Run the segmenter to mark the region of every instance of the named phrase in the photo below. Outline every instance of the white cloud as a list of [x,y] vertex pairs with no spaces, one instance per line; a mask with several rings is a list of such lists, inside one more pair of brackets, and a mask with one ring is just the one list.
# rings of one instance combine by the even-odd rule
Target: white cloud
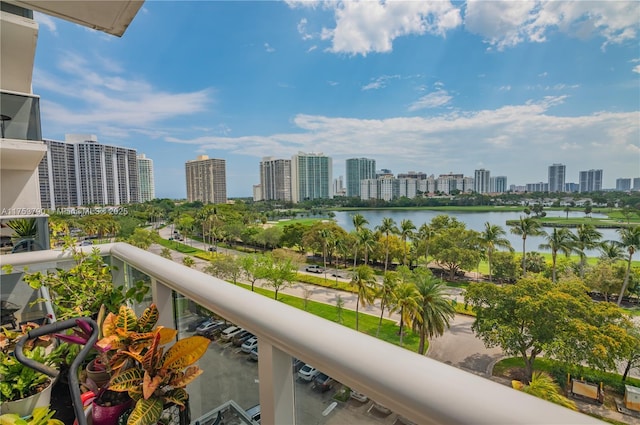
[[275,52],[275,48],[274,48],[268,44],[270,43],[264,43],[265,51],[269,53],[271,53]]
[[415,111],[423,109],[434,108],[440,107],[448,104],[452,98],[447,91],[442,89],[439,89],[424,96],[423,96],[415,102],[411,104],[408,108],[409,111]]
[[57,27],[54,18],[48,15],[38,12],[34,12],[34,18],[38,24],[48,29],[53,34],[57,35]]
[[640,2],[631,1],[497,1],[468,0],[467,4],[464,24],[466,29],[483,37],[487,43],[500,50],[525,42],[545,42],[549,33],[557,30],[578,38],[589,38],[597,35],[604,38],[603,48],[610,44],[618,44],[636,38],[640,27]]
[[312,46],[307,49],[307,53],[309,53],[317,49],[317,47],[318,46],[314,45]]
[[306,24],[307,26],[307,20],[306,18],[302,18],[299,22],[297,26],[297,29],[303,40],[306,40],[314,38],[311,34],[307,33]]
[[640,65],[636,65],[636,66],[632,68],[632,71],[636,73],[640,73]]
[[504,85],[506,86],[501,86],[499,89],[499,91],[509,91],[511,90],[511,86],[509,85]]
[[392,79],[398,79],[401,77],[398,75],[384,75],[374,79],[369,83],[363,86],[362,86],[361,90],[366,91],[371,90],[375,90],[387,87],[387,82]]
[[[566,96],[551,96],[517,105],[507,105],[496,109],[465,112],[455,111],[432,117],[391,117],[384,119],[365,119],[298,114],[291,123],[297,128],[289,133],[236,137],[166,138],[170,142],[198,146],[203,149],[247,154],[257,158],[265,156],[289,157],[297,151],[322,152],[330,155],[336,162],[366,152],[369,157],[377,158],[379,166],[399,171],[412,169],[430,172],[467,171],[470,164],[475,164],[481,155],[487,167],[506,175],[521,176],[524,164],[546,170],[545,166],[557,161],[558,149],[571,149],[571,156],[564,161],[569,168],[573,163],[576,170],[585,164],[617,163],[621,175],[637,167],[637,156],[640,152],[637,135],[640,130],[640,122],[637,112],[601,113],[577,116],[555,116],[551,111],[566,100]],[[535,158],[531,158],[531,152],[536,152]]]
[[100,134],[103,130],[108,134],[125,134],[132,131],[157,130],[156,125],[162,124],[171,118],[198,113],[206,110],[212,100],[212,94],[210,89],[181,93],[170,93],[154,87],[146,81],[132,78],[126,75],[113,75],[108,68],[95,71],[96,67],[86,58],[77,54],[68,53],[61,56],[60,61],[47,70],[35,69],[33,82],[35,91],[46,94],[41,101],[41,109],[43,120],[47,122],[48,130],[55,133],[89,131]]
[[340,83],[333,81],[327,81],[327,83],[331,86],[336,86]]
[[[321,39],[332,41],[329,50],[335,53],[360,54],[364,56],[372,52],[388,52],[392,50],[393,41],[398,37],[415,34],[420,35],[428,33],[442,36],[448,31],[455,28],[461,24],[460,10],[447,1],[428,2],[422,1],[388,1],[384,2],[374,1],[347,1],[343,2],[325,2],[325,6],[334,8],[336,24],[334,28],[322,28]],[[303,2],[296,2],[294,7],[303,6],[313,6]]]

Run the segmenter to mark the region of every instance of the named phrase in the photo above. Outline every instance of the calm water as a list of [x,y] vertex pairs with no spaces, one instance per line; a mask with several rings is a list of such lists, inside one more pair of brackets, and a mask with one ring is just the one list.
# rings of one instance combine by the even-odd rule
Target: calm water
[[[365,210],[361,211],[351,211],[345,212],[335,211],[336,223],[349,232],[353,230],[352,216],[357,213],[361,214],[369,221],[367,227],[372,229],[381,224],[383,217],[391,217],[398,226],[403,219],[410,219],[418,229],[423,223],[429,223],[437,215],[446,214],[453,217],[466,224],[467,228],[475,230],[480,232],[484,230],[484,223],[489,222],[496,225],[500,225],[507,233],[506,237],[511,243],[516,252],[522,252],[522,237],[510,233],[510,229],[506,224],[506,220],[518,220],[523,213],[517,212],[453,212],[422,210]],[[539,249],[537,246],[546,242],[542,236],[528,236],[526,242],[526,251],[548,251]],[[602,240],[619,240],[617,229],[598,229],[603,235]],[[566,213],[559,211],[546,211],[548,217],[566,217]],[[583,212],[570,212],[568,217],[585,217]],[[598,256],[600,252],[596,250],[587,253],[591,256]],[[601,214],[592,214],[593,217],[606,217]],[[551,228],[543,228],[547,231],[551,231]]]

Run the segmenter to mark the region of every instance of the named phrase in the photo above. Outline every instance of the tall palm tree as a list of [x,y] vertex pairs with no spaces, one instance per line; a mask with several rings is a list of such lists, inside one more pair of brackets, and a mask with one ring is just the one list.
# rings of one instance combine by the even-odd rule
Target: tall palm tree
[[617,301],[617,305],[620,306],[629,281],[632,258],[636,251],[640,250],[640,226],[636,226],[632,227],[628,227],[617,230],[620,236],[620,245],[628,252],[627,265],[624,281]]
[[384,217],[381,224],[375,229],[382,234],[384,234],[386,238],[385,247],[385,259],[384,272],[386,273],[388,269],[389,255],[389,238],[390,234],[397,234],[398,232],[395,221],[391,218],[387,217]]
[[413,235],[413,231],[417,229],[414,224],[410,219],[403,219],[400,224],[399,234],[400,234],[403,244],[403,265],[407,265],[407,239]]
[[451,302],[446,296],[444,283],[430,274],[424,273],[418,279],[416,283],[417,291],[419,295],[419,315],[414,323],[419,331],[420,339],[418,351],[423,356],[425,352],[426,339],[443,335],[446,328],[449,328],[451,320],[455,317],[455,311]]
[[602,233],[596,230],[595,226],[591,224],[579,224],[576,233],[574,236],[574,251],[578,253],[580,257],[580,277],[584,279],[584,274],[587,256],[586,251],[597,248],[599,247],[601,243]]
[[562,395],[561,387],[555,382],[551,376],[544,372],[539,371],[535,371],[532,376],[530,383],[526,385],[519,381],[512,381],[513,388],[537,397],[560,405],[573,410],[577,410],[575,402]]
[[385,307],[387,307],[393,303],[394,295],[396,289],[398,284],[398,275],[394,272],[387,272],[384,276],[383,283],[378,289],[376,296],[378,298],[380,298],[381,304],[381,313],[377,330],[376,337],[378,337],[380,331],[384,313]]
[[400,345],[403,346],[403,333],[404,325],[411,327],[413,322],[419,311],[419,293],[414,283],[410,282],[403,282],[397,285],[394,296],[392,312],[400,312]]
[[552,258],[552,281],[556,283],[556,263],[558,250],[568,257],[573,249],[574,241],[572,233],[566,228],[561,228],[558,230],[555,226],[551,234],[543,232],[546,242],[539,245],[539,249],[547,249],[551,250]]
[[512,234],[520,235],[522,238],[522,262],[523,276],[526,276],[526,240],[527,236],[531,235],[532,236],[539,235],[541,231],[540,229],[541,227],[539,222],[534,219],[529,217],[525,218],[521,216],[519,221],[513,224],[510,224]]
[[354,256],[354,270],[357,265],[358,247],[359,249],[358,237],[360,232],[368,222],[365,217],[361,214],[357,213],[358,214],[353,215],[352,220],[353,225],[356,236],[356,242],[354,245],[355,249]]
[[432,237],[435,236],[435,230],[430,226],[426,223],[423,223],[418,230],[414,237],[417,242],[424,244],[425,260],[425,265],[428,266],[429,262],[428,258],[429,254],[429,244]]
[[484,229],[480,236],[481,244],[485,246],[489,269],[489,280],[492,281],[492,256],[497,247],[506,248],[513,251],[510,241],[506,237],[506,232],[500,225],[494,225],[489,222],[485,222]]
[[331,231],[327,228],[323,228],[319,230],[319,235],[322,241],[323,253],[323,264],[324,268],[325,280],[326,280],[327,258],[327,252],[328,246],[333,235]]
[[373,251],[376,241],[375,235],[371,230],[367,228],[363,228],[360,232],[358,236],[358,244],[362,247],[363,251],[364,259],[364,264],[368,264],[369,254]]
[[356,331],[359,327],[359,306],[361,305],[364,307],[373,301],[375,294],[375,289],[376,279],[373,271],[368,265],[360,265],[354,270],[350,284],[356,289],[357,296],[356,313]]

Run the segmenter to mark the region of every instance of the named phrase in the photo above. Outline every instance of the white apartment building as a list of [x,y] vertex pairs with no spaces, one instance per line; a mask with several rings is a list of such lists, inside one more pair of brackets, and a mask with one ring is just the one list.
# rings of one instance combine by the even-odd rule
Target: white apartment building
[[187,198],[188,202],[192,202],[199,201],[205,204],[218,204],[227,202],[226,182],[226,163],[224,159],[220,159],[210,158],[206,155],[200,155],[194,160],[190,160],[185,163],[186,180]]
[[291,188],[292,202],[297,203],[305,200],[324,199],[333,198],[332,183],[333,183],[332,172],[332,159],[322,153],[306,153],[301,152],[293,156],[291,162]]
[[145,154],[139,154],[137,157],[138,174],[139,186],[139,202],[143,203],[155,199],[155,187],[154,176],[153,159],[147,158]]
[[491,192],[490,185],[490,171],[485,169],[475,170],[474,177],[474,192],[481,194],[485,194]]
[[548,167],[548,192],[564,192],[565,188],[566,168],[565,164],[554,164]]
[[292,200],[291,189],[291,160],[287,159],[278,159],[270,157],[264,157],[260,163],[260,174],[261,200],[277,200],[289,202]]

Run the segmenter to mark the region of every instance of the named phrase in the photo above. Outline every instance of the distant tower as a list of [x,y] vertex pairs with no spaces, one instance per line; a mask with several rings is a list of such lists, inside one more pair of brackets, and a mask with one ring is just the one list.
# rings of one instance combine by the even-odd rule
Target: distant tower
[[153,159],[147,158],[145,154],[140,154],[137,156],[138,172],[140,193],[139,196],[139,202],[146,202],[155,199],[155,185],[154,180]]
[[565,186],[566,166],[562,164],[554,164],[548,167],[548,190],[550,193],[559,192],[564,192]]
[[215,204],[222,203],[226,203],[227,199],[226,186],[226,165],[225,160],[210,158],[206,155],[201,155],[195,160],[187,161],[185,165],[186,174],[187,196],[188,202],[200,201],[206,204],[211,203]]
[[490,192],[490,170],[480,169],[475,171],[474,180],[474,190],[476,193],[483,194]]
[[264,157],[260,163],[260,182],[262,194],[262,200],[278,200],[290,202],[292,198],[291,195],[291,160],[287,159],[277,159],[270,157]]
[[354,158],[346,160],[346,197],[360,197],[360,184],[361,180],[372,179],[376,178],[376,162],[374,159],[364,158]]
[[306,200],[333,198],[332,186],[333,182],[332,173],[332,159],[320,153],[306,153],[301,152],[293,156],[291,162],[291,186],[292,202],[297,203]]
[[602,190],[602,185],[603,169],[596,170],[592,169],[587,171],[581,171],[579,174],[579,192],[591,192],[598,191]]

